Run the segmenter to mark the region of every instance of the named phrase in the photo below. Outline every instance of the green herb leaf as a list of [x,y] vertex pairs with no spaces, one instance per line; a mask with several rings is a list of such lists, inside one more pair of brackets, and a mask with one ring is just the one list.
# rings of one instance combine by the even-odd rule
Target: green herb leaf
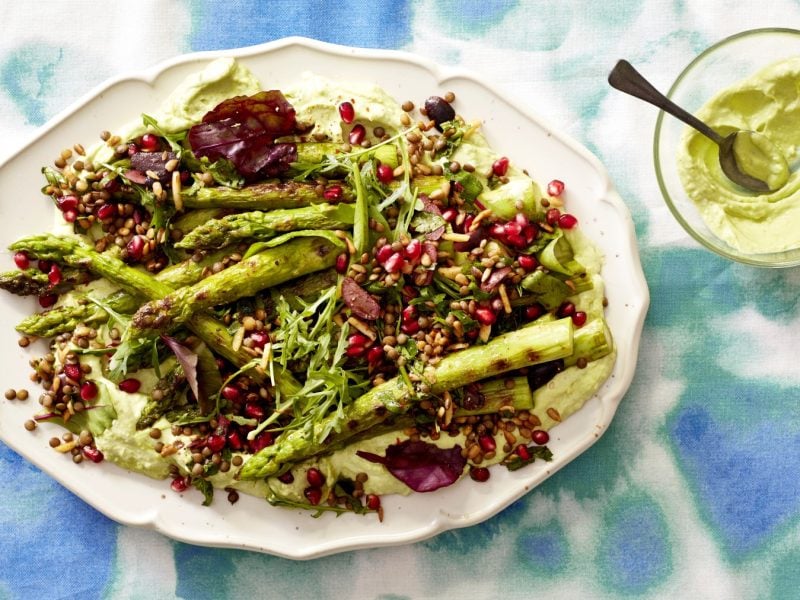
[[214,494],[214,489],[212,484],[208,480],[201,478],[192,478],[192,485],[202,493],[204,497],[203,506],[208,506],[212,503]]

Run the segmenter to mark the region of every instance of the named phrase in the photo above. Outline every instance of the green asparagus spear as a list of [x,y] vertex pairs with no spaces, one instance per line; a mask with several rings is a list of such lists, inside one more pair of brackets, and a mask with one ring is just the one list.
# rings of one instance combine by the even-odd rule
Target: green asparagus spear
[[24,296],[31,295],[39,296],[51,293],[61,294],[74,286],[89,282],[89,278],[86,270],[70,268],[61,269],[59,279],[55,281],[51,280],[51,276],[34,267],[27,269],[0,273],[0,288],[16,295]]
[[315,237],[299,237],[273,248],[262,251],[194,285],[181,288],[143,306],[134,314],[132,324],[140,332],[132,332],[130,336],[135,337],[147,330],[168,328],[186,321],[198,311],[253,295],[262,290],[306,274],[333,266],[338,255],[337,246],[327,238]]
[[354,213],[352,205],[345,204],[333,205],[326,203],[293,209],[278,209],[266,212],[254,211],[230,215],[217,219],[212,219],[197,227],[182,238],[175,246],[182,249],[201,249],[220,248],[246,240],[262,240],[271,238],[279,233],[301,229],[320,230],[345,229],[353,224]]
[[190,210],[174,217],[171,223],[171,229],[174,231],[179,231],[185,234],[213,219],[219,219],[229,214],[230,210],[223,208],[205,208]]
[[170,286],[160,282],[148,273],[129,266],[119,259],[106,253],[99,253],[90,245],[81,239],[73,236],[61,236],[50,234],[40,234],[23,238],[13,243],[8,248],[14,252],[24,251],[33,258],[59,262],[73,267],[82,268],[109,279],[131,294],[135,295],[152,293],[154,297],[162,297],[173,291]]
[[[76,304],[60,306],[41,313],[36,313],[26,318],[16,327],[17,331],[26,335],[41,337],[52,337],[61,333],[72,331],[81,323],[102,323],[108,319],[107,311],[83,298]],[[204,271],[225,258],[229,254],[223,250],[203,256],[199,261],[191,259],[169,266],[154,276],[157,280],[175,288],[196,283],[203,275]],[[128,314],[133,313],[143,302],[152,298],[147,295],[132,295],[124,291],[119,291],[104,297],[102,304],[119,313]]]
[[[228,208],[242,210],[269,210],[281,208],[295,208],[327,202],[324,196],[318,193],[317,184],[286,181],[272,180],[251,185],[239,189],[222,186],[203,187],[195,192],[185,191],[181,194],[184,206],[188,208]],[[352,191],[344,186],[340,186],[342,190],[342,201],[351,201],[353,197]]]
[[573,328],[571,319],[565,318],[535,327],[521,329],[504,334],[481,346],[473,346],[444,358],[437,367],[432,367],[424,374],[430,389],[424,396],[412,392],[401,377],[397,377],[371,389],[346,408],[342,421],[348,425],[321,441],[318,434],[326,428],[327,420],[342,418],[337,415],[328,416],[313,425],[313,431],[299,429],[287,432],[273,445],[262,450],[247,461],[240,472],[240,479],[258,479],[278,473],[287,465],[327,451],[333,445],[337,445],[383,422],[390,416],[404,414],[420,399],[520,368],[569,356],[573,351]]
[[[112,256],[102,256],[84,242],[76,238],[45,234],[20,239],[11,246],[16,250],[26,250],[31,257],[62,261],[68,264],[80,264],[96,274],[104,277],[127,291],[134,296],[140,295],[150,299],[162,298],[173,291],[172,287],[149,274],[127,266],[119,259]],[[215,352],[238,367],[242,367],[251,361],[253,357],[241,346],[237,351],[233,347],[233,340],[224,325],[209,315],[198,313],[186,325]],[[283,393],[289,395],[298,391],[299,385],[287,374],[279,371],[276,375],[276,383]],[[256,369],[249,374],[259,381],[264,381],[264,374]]]
[[[195,192],[184,191],[181,196],[185,207],[193,209],[220,208],[228,208],[236,210],[265,210],[297,208],[327,202],[326,197],[320,195],[317,184],[289,181],[271,180],[243,187],[238,189],[221,186],[202,187]],[[438,189],[447,181],[443,176],[425,176],[412,179],[413,184],[421,194],[429,194]],[[343,181],[330,182],[329,187],[335,185],[341,189],[341,202],[353,202],[355,195],[351,187]],[[401,183],[395,182],[389,186],[392,190]]]

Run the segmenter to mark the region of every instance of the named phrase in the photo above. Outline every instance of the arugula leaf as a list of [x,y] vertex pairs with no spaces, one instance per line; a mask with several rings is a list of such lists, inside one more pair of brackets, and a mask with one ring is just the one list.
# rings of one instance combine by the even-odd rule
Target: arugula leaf
[[192,478],[192,486],[201,491],[204,497],[203,506],[208,506],[212,503],[214,494],[214,489],[212,484],[208,480],[201,478]]
[[182,143],[186,138],[188,131],[184,131],[173,133],[167,133],[158,123],[156,119],[146,114],[142,114],[143,124],[168,142],[172,150],[180,157],[183,147]]

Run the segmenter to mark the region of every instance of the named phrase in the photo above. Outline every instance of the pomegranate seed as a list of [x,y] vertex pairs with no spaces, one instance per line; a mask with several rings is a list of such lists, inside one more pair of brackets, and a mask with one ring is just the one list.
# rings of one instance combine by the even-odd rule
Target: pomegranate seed
[[243,445],[239,431],[234,430],[227,433],[227,443],[232,450],[242,450]]
[[508,236],[515,235],[520,235],[522,232],[522,226],[515,221],[509,221],[503,226],[504,234]]
[[489,308],[484,307],[480,307],[475,310],[475,317],[478,322],[482,325],[492,325],[497,321],[497,317],[494,311]]
[[507,239],[508,243],[515,247],[520,248],[524,248],[527,244],[524,237],[518,234],[508,235],[506,239]]
[[348,124],[352,123],[354,119],[355,115],[355,111],[352,103],[348,101],[344,101],[339,106],[339,113],[342,121]]
[[367,349],[363,346],[355,345],[351,345],[345,350],[345,354],[349,357],[354,358],[358,358],[364,355]]
[[486,482],[490,477],[490,472],[488,468],[484,467],[478,467],[472,466],[470,469],[470,476],[474,481],[479,482]]
[[39,304],[42,308],[48,308],[52,306],[57,302],[58,298],[57,294],[44,294],[46,295],[39,296],[38,300]]
[[458,215],[457,209],[449,208],[442,212],[442,217],[445,221],[449,223],[454,222]]
[[59,209],[63,212],[69,210],[75,211],[78,207],[79,201],[78,197],[71,195],[61,196],[56,199],[56,203]]
[[416,319],[418,315],[417,308],[413,305],[408,305],[403,309],[401,313],[403,321],[410,321]]
[[337,201],[341,200],[343,196],[343,191],[341,187],[342,186],[334,185],[329,187],[324,191],[323,196],[326,200]]
[[212,434],[207,437],[206,443],[206,447],[213,453],[221,452],[226,444],[226,440],[224,436],[215,434]]
[[515,215],[514,221],[523,229],[529,225],[529,219],[524,213],[520,212]]
[[259,403],[255,402],[247,402],[244,407],[244,414],[249,418],[255,419],[258,421],[262,421],[266,414],[264,409]]
[[461,229],[461,233],[469,233],[470,229],[475,218],[475,216],[470,214],[466,216],[462,224]]
[[496,223],[491,226],[489,230],[489,234],[493,237],[497,239],[504,239],[506,234],[505,228],[501,223]]
[[587,314],[582,311],[576,311],[571,317],[574,325],[577,327],[581,327],[586,323],[587,319]]
[[495,161],[492,165],[492,170],[493,174],[499,177],[505,176],[507,172],[509,164],[509,159],[506,157],[501,157]]
[[145,241],[143,237],[139,235],[134,235],[126,245],[126,249],[129,257],[133,260],[140,260],[143,255]]
[[265,431],[260,434],[253,440],[248,442],[248,447],[251,453],[256,453],[265,448],[272,445],[275,441],[271,432]]
[[315,506],[319,504],[322,498],[322,492],[320,488],[314,487],[309,487],[304,490],[304,495],[310,504]]
[[94,381],[89,380],[84,382],[81,386],[80,390],[80,394],[81,398],[85,401],[90,401],[97,397],[98,391],[98,387]]
[[405,322],[401,325],[401,330],[405,333],[409,335],[413,335],[420,331],[420,327],[418,321],[414,320],[409,321]]
[[548,443],[550,438],[548,432],[543,430],[536,430],[531,433],[531,438],[533,442],[539,445],[544,445]]
[[393,181],[394,177],[393,169],[387,164],[382,163],[377,167],[376,174],[379,181],[384,184],[388,184]]
[[364,139],[366,135],[366,131],[363,125],[357,123],[349,133],[348,140],[350,144],[356,146],[361,144]]
[[571,302],[567,301],[562,304],[558,309],[557,313],[560,318],[571,316],[575,313],[575,305]]
[[102,220],[106,220],[115,217],[117,213],[117,206],[114,204],[104,204],[97,209],[96,215],[98,219]]
[[57,264],[53,264],[50,269],[48,273],[48,279],[51,285],[55,286],[62,282],[62,274],[60,269]]
[[285,484],[290,484],[294,482],[294,476],[292,472],[288,471],[278,476],[278,480]]
[[141,382],[135,378],[129,378],[122,381],[118,384],[119,389],[127,393],[137,393],[141,386]]
[[384,268],[385,268],[387,272],[392,273],[398,272],[404,267],[405,261],[402,256],[399,252],[395,252],[388,258],[384,264]]
[[557,197],[561,195],[564,191],[565,185],[561,180],[554,179],[548,183],[547,188],[547,192],[549,196]]
[[135,208],[133,213],[133,217],[135,224],[140,225],[143,221],[145,217],[143,212],[138,207],[136,208]]
[[64,219],[67,223],[73,223],[77,220],[78,214],[76,210],[65,210],[62,215]]
[[39,260],[37,266],[40,271],[44,273],[48,273],[53,263],[51,261],[43,260]]
[[366,498],[366,506],[371,510],[378,510],[381,505],[381,501],[379,496],[375,494],[368,494]]
[[536,319],[543,315],[545,310],[539,304],[536,304],[525,307],[525,315],[526,319],[531,321]]
[[101,451],[94,447],[88,446],[82,446],[82,452],[83,456],[95,463],[100,463],[104,459],[104,455]]
[[527,271],[531,271],[535,269],[538,265],[538,260],[534,256],[528,255],[519,255],[517,260],[521,268]]
[[561,214],[559,209],[555,208],[550,208],[546,213],[546,220],[549,225],[554,226],[558,223],[559,218]]
[[186,478],[182,477],[177,477],[173,479],[170,487],[176,492],[180,493],[185,491],[187,489],[188,485]]
[[353,333],[348,338],[348,344],[351,346],[364,346],[368,345],[371,341],[368,337],[362,334],[358,333]]
[[22,270],[28,269],[30,266],[30,259],[25,252],[18,252],[14,254],[13,259],[17,267]]
[[559,217],[558,222],[559,226],[563,229],[571,229],[577,225],[577,218],[573,215],[568,213],[564,213]]
[[254,347],[263,349],[268,342],[270,341],[268,333],[264,331],[254,331],[249,335],[249,339],[252,340]]
[[491,452],[496,450],[496,443],[493,437],[489,435],[483,435],[479,437],[479,442],[481,449],[485,452]]
[[347,253],[342,253],[337,256],[335,267],[336,271],[341,274],[346,274],[349,264],[348,256]]
[[528,244],[532,243],[537,236],[539,231],[537,227],[533,224],[528,224],[523,228],[522,235],[525,239]]
[[382,359],[384,354],[383,348],[377,345],[370,347],[367,353],[367,361],[371,364],[375,364],[379,363]]
[[149,133],[145,133],[141,139],[141,148],[145,151],[151,152],[157,150],[159,143],[159,141],[156,135]]
[[404,249],[404,256],[410,260],[415,261],[421,257],[422,251],[422,245],[420,241],[416,239],[412,239]]
[[319,469],[313,467],[308,469],[306,473],[306,477],[307,481],[311,486],[316,487],[321,487],[325,482],[325,477]]
[[519,457],[524,460],[529,460],[530,458],[530,454],[528,448],[524,445],[520,445],[516,448],[516,452]]
[[388,245],[381,246],[376,253],[376,258],[383,266],[386,262],[393,253],[391,245],[387,244]]
[[240,389],[232,385],[226,385],[221,389],[221,394],[226,400],[234,402],[241,400],[241,393]]
[[76,364],[71,363],[64,366],[64,374],[70,379],[76,382],[80,380],[82,376],[82,372],[80,366]]

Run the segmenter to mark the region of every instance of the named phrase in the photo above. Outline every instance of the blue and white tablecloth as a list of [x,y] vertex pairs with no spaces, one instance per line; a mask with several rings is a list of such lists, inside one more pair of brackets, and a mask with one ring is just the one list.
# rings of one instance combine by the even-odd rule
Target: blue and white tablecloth
[[800,337],[800,269],[760,270],[724,261],[699,248],[673,220],[662,201],[653,172],[651,146],[656,110],[608,88],[605,75],[619,57],[628,58],[665,90],[685,64],[707,46],[737,31],[756,27],[800,25],[800,3],[791,0],[755,1],[582,0],[349,0],[325,1],[231,0],[4,2],[0,3],[0,159],[11,154],[49,118],[103,80],[189,51],[240,47],[295,34],[355,46],[409,50],[447,65],[461,65],[491,78],[591,149],[604,162],[633,215],[652,301],[643,336],[637,374],[608,432],[584,455],[492,520],[412,545],[346,553],[303,563],[243,551],[208,549],[175,542],[154,532],[116,525],[0,444],[0,598],[383,598],[800,598],[800,375],[796,344]]

